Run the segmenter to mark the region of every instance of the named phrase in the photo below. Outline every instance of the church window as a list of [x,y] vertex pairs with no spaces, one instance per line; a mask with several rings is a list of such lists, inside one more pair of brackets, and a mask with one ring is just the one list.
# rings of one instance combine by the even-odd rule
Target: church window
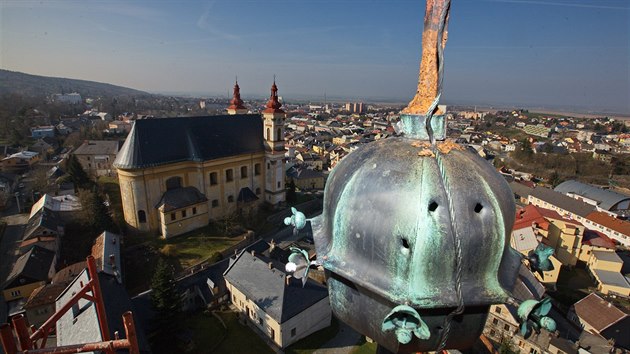
[[241,174],[241,178],[247,178],[247,172],[248,174],[247,167],[248,166],[242,166],[240,169]]
[[177,220],[176,219],[176,213],[171,213],[170,216],[171,221]]
[[278,181],[277,184],[277,188],[281,188],[281,182]]
[[267,168],[268,170],[272,167],[270,167],[270,163],[267,163]]
[[231,169],[227,169],[226,172],[226,181],[229,182],[233,181],[233,170]]
[[229,197],[228,195],[227,201],[230,203],[234,202],[234,198],[231,194]]
[[210,185],[217,185],[218,183],[218,177],[217,172],[211,172],[209,176],[210,176]]
[[267,139],[271,139],[270,129],[268,128],[267,127],[266,133],[266,137]]
[[213,199],[215,200],[212,200],[212,207],[215,208],[219,206],[219,201],[217,199]]
[[136,213],[138,213],[138,219],[139,223],[146,223],[146,214],[144,210],[140,210]]
[[256,188],[255,193],[257,194],[255,195],[260,195],[261,193],[261,189],[260,188]]
[[257,176],[261,174],[261,164],[258,163],[254,165],[254,175]]
[[276,141],[283,140],[282,132],[281,128],[278,128],[277,131]]
[[183,187],[182,186],[182,178],[178,176],[174,176],[176,177],[172,177],[166,180],[166,190],[171,190],[179,188]]

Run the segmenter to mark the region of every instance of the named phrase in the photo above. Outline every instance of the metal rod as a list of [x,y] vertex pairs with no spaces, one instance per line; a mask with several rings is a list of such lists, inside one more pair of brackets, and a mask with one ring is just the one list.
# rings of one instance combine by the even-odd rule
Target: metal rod
[[415,96],[409,104],[402,112],[408,114],[424,115],[432,112],[428,112],[434,104],[440,93],[441,89],[441,51],[445,46],[447,38],[448,13],[450,6],[450,0],[427,0],[422,39],[422,54],[417,91]]
[[130,348],[129,341],[125,338],[120,340],[116,340],[110,341],[89,343],[47,348],[35,349],[26,351],[29,354],[60,354],[77,353],[99,351],[113,351]]
[[98,274],[94,257],[90,255],[87,258],[88,271],[92,285],[92,295],[95,300],[94,302],[96,307],[98,320],[99,320],[102,339],[104,341],[110,341],[110,335],[108,323],[102,296]]
[[21,350],[28,350],[33,348],[32,343],[26,321],[23,314],[20,314],[13,317],[13,325],[15,329],[17,335]]
[[13,333],[11,328],[9,324],[4,323],[0,325],[0,339],[2,343],[2,348],[6,354],[17,354],[17,347]]
[[129,354],[139,354],[139,349],[135,325],[132,312],[128,311],[123,314],[123,323],[127,340],[129,341]]

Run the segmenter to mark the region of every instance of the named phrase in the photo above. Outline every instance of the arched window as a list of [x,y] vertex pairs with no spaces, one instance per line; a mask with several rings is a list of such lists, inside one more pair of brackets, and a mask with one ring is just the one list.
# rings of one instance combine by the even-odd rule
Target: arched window
[[146,214],[144,210],[139,210],[138,213],[138,219],[139,223],[146,223]]
[[283,139],[282,132],[281,128],[278,128],[277,131],[276,141],[284,140]]
[[270,129],[268,128],[267,127],[266,133],[266,137],[267,139],[271,139],[270,133]]
[[182,187],[182,178],[178,176],[174,176],[166,180],[166,189],[169,190],[180,188]]

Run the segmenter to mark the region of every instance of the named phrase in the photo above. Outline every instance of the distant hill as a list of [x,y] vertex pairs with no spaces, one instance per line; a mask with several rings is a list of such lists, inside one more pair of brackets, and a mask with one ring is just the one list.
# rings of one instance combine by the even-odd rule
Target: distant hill
[[11,93],[21,94],[27,96],[49,96],[53,94],[78,92],[83,98],[92,97],[106,96],[104,97],[131,95],[135,96],[151,94],[142,91],[109,84],[90,81],[63,78],[39,76],[16,72],[0,69],[0,95]]

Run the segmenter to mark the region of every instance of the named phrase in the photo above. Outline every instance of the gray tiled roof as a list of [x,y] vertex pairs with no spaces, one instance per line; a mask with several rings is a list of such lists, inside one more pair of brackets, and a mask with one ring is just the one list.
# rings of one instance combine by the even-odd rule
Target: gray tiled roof
[[540,187],[535,187],[530,194],[531,195],[548,203],[582,217],[586,217],[590,213],[595,210],[594,206],[586,203],[567,196],[561,193],[548,188]]
[[17,259],[7,280],[6,286],[10,286],[14,281],[20,277],[31,279],[33,281],[46,281],[48,278],[48,274],[55,257],[55,252],[36,245],[31,248],[31,249]]
[[571,193],[583,196],[583,197],[594,200],[599,202],[598,206],[603,209],[607,210],[611,210],[613,207],[621,202],[630,200],[630,196],[608,190],[605,190],[592,185],[586,184],[573,180],[569,180],[558,185],[554,190],[561,193]]
[[263,138],[263,125],[261,115],[219,115],[221,116],[186,117],[136,120],[123,146],[117,156],[113,166],[122,169],[133,169],[154,166],[183,161],[205,161],[225,157],[264,151]]
[[164,211],[167,212],[197,204],[207,201],[207,197],[196,188],[189,185],[188,187],[178,188],[166,191],[163,195],[162,198],[155,207],[156,208],[164,207]]
[[[282,263],[268,259],[263,256],[253,255],[249,252],[245,251],[239,254],[237,258],[224,274],[225,280],[242,292],[260,308],[277,322],[282,323],[295,316],[328,296],[327,288],[309,279],[303,288],[301,280],[289,278],[289,285],[284,284],[288,275],[283,271],[284,267]],[[269,269],[268,262],[273,263],[273,269]]]
[[92,140],[88,140],[90,141],[85,142],[78,148],[73,152],[76,155],[113,155],[117,153],[119,149],[119,141]]

